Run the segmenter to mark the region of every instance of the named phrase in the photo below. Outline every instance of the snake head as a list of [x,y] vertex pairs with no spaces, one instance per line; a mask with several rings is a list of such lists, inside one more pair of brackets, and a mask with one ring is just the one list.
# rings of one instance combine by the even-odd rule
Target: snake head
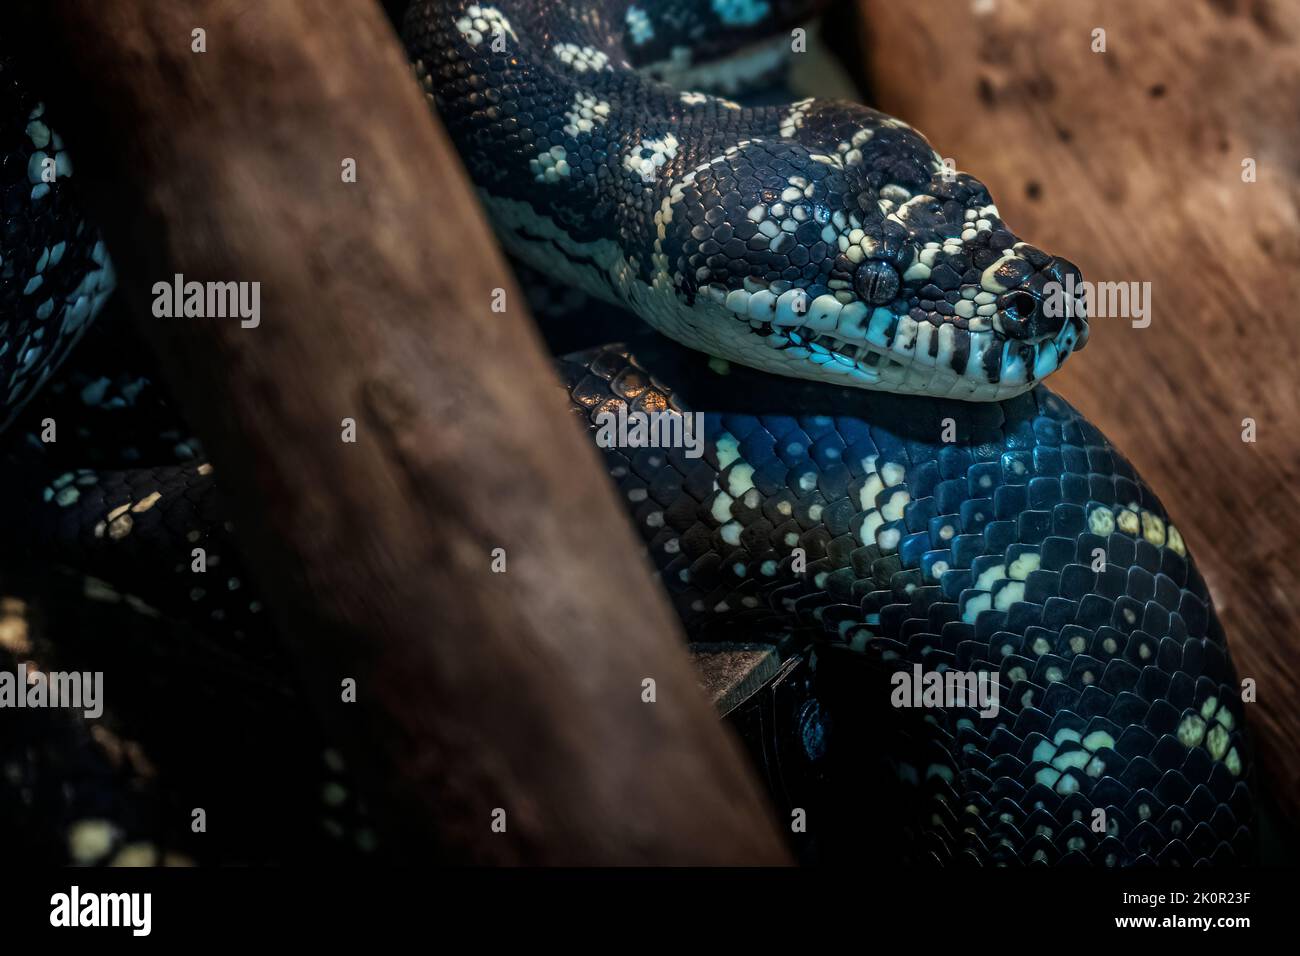
[[753,143],[696,172],[671,209],[667,239],[660,245],[686,293],[726,310],[729,329],[691,338],[692,329],[668,334],[742,363],[786,375],[908,394],[933,394],[974,401],[1004,400],[1032,388],[1086,342],[1089,329],[1082,305],[1082,277],[1075,265],[1025,244],[1006,228],[984,185],[968,175],[950,170],[915,131],[893,126],[877,128],[870,149],[822,153],[797,142]]
[[[1068,356],[1087,344],[1088,326],[1082,295],[1083,279],[1076,266],[1020,240],[1007,229],[983,184],[968,175],[936,170],[922,188],[910,189],[896,182],[869,189],[855,197],[857,209],[843,214],[850,226],[836,234],[837,251],[826,286],[839,301],[848,290],[854,297],[838,311],[834,335],[868,353],[866,364],[879,372],[874,386],[904,392],[934,392],[974,400],[998,400],[1025,391],[1058,369]],[[822,310],[836,311],[828,299],[809,310],[823,324]]]

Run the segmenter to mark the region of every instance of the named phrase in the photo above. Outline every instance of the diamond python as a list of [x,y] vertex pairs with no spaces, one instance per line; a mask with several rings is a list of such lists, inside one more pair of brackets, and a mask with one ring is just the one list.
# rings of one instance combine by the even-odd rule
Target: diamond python
[[[1233,671],[1208,592],[1167,510],[1102,433],[1039,383],[1087,340],[1085,317],[1052,317],[1047,290],[1078,270],[1014,236],[981,183],[951,169],[907,124],[856,104],[816,100],[750,108],[729,100],[774,70],[769,47],[722,67],[702,61],[787,29],[807,8],[777,0],[577,4],[515,0],[485,4],[414,2],[402,26],[417,78],[451,134],[508,251],[569,293],[592,295],[580,313],[593,329],[622,321],[612,308],[629,309],[662,336],[624,323],[617,346],[594,339],[556,362],[575,415],[594,433],[603,411],[704,412],[704,457],[669,448],[603,448],[608,469],[693,642],[771,645],[781,663],[762,691],[727,715],[749,746],[780,813],[806,810],[809,832],[793,836],[802,858],[954,863],[1223,864],[1252,858],[1252,759]],[[23,711],[0,724],[0,821],[32,858],[83,862],[329,860],[379,849],[342,759],[303,713],[282,652],[232,548],[215,475],[109,303],[113,267],[76,201],[76,177],[42,108],[8,60],[3,62],[3,332],[0,365],[7,389],[5,540],[22,542],[2,567],[0,662],[101,669],[122,687],[94,727],[69,712]],[[1001,708],[992,718],[967,707],[893,708],[891,675],[922,670],[996,674]],[[193,836],[188,808],[201,805],[230,822],[224,843]],[[75,441],[39,441],[47,417]],[[192,548],[203,547],[210,567],[200,580],[191,567]],[[39,180],[45,158],[63,166],[53,183]],[[53,375],[80,336],[88,341]]]

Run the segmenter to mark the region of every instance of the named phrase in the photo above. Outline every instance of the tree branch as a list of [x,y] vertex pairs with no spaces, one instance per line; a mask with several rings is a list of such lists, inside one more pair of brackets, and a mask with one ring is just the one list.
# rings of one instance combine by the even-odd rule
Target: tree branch
[[[377,786],[378,818],[415,859],[430,850],[451,861],[556,863],[771,863],[787,858],[759,792],[698,688],[677,627],[588,444],[571,421],[521,297],[503,265],[456,158],[414,81],[392,31],[374,3],[82,2],[51,4],[46,33],[69,77],[57,94],[80,176],[89,178],[142,335],[156,347],[235,507],[239,538],[300,659],[319,706]],[[245,329],[238,319],[153,318],[150,287],[179,273],[188,281],[260,282],[260,325]],[[357,680],[357,703],[340,702],[340,681]],[[657,704],[641,701],[645,677],[657,682]],[[491,312],[493,289],[505,290],[507,312]],[[494,548],[504,548],[507,573],[492,572]],[[341,441],[344,418],[355,420],[356,443]],[[495,808],[505,809],[506,833],[490,829]],[[356,183],[343,182],[343,160],[356,160]],[[206,52],[192,52],[194,29],[205,30]]]

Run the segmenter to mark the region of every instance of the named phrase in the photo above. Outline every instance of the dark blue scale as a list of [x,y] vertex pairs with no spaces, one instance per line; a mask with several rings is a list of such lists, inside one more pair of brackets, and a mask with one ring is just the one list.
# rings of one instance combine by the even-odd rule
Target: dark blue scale
[[[693,530],[763,521],[763,540],[724,546],[708,534],[713,562],[734,570],[711,576],[700,553],[687,583],[670,581],[692,640],[752,640],[760,633],[810,668],[807,692],[819,703],[820,755],[782,769],[805,790],[787,798],[814,801],[836,825],[811,841],[819,859],[882,851],[879,830],[845,822],[859,813],[883,813],[898,826],[884,847],[903,861],[953,863],[1085,862],[1113,866],[1172,861],[1226,863],[1252,854],[1249,746],[1225,642],[1204,586],[1188,557],[1117,529],[1102,537],[1089,530],[1091,513],[1136,504],[1168,526],[1170,517],[1124,459],[1064,402],[1043,390],[1001,405],[969,406],[775,379],[741,369],[717,377],[703,357],[650,335],[637,339],[634,362],[617,346],[567,358],[566,380],[585,382],[578,369],[595,361],[645,367],[673,410],[698,409],[732,437],[739,459],[714,476],[723,489],[734,470],[748,463],[761,501],[734,502],[724,517],[692,500]],[[919,663],[927,670],[990,669],[1000,683],[1000,712],[985,719],[972,707],[914,710],[889,707],[890,675]],[[900,520],[882,522],[868,541],[858,536],[868,512],[860,499],[869,458],[903,467],[903,481],[866,504],[883,508],[898,491],[910,496]],[[1190,746],[1180,737],[1211,699],[1232,717],[1222,752],[1212,756],[1204,740]],[[948,444],[934,440],[943,415],[956,417],[970,441]],[[742,415],[735,406],[762,389],[763,416]],[[1087,825],[1096,806],[1108,812],[1105,835]],[[651,556],[669,577],[682,566],[653,550]],[[794,547],[805,548],[806,572],[795,572]],[[999,575],[986,592],[975,583]],[[1106,562],[1094,571],[1097,548]],[[574,401],[591,408],[584,391]]]

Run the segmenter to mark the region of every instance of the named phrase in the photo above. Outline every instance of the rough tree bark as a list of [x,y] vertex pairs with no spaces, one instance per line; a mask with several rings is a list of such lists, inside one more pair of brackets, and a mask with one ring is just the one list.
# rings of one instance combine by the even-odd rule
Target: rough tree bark
[[[187,414],[208,443],[252,567],[280,614],[322,711],[377,787],[378,818],[412,859],[563,863],[774,863],[787,857],[757,787],[697,686],[674,617],[656,591],[594,453],[570,420],[524,305],[496,249],[454,154],[411,76],[396,39],[375,2],[60,2],[40,14],[66,83],[57,91],[80,176],[89,178],[141,332],[160,352]],[[188,280],[261,282],[261,323],[246,330],[237,319],[154,319],[148,290],[177,272]],[[342,679],[357,680],[357,703],[341,703]],[[505,290],[507,312],[491,312],[493,289]],[[356,443],[341,441],[342,420],[355,419]],[[657,703],[641,699],[646,677],[657,682]],[[505,809],[506,833],[491,831],[494,809]],[[343,182],[343,160],[356,160],[356,183]],[[506,574],[490,569],[496,547],[505,551]],[[192,50],[195,29],[205,30],[206,53]]]
[[[1123,318],[1097,319],[1089,346],[1053,380],[1053,385],[1113,438],[1164,498],[1200,564],[1226,629],[1239,674],[1258,681],[1258,702],[1250,708],[1263,779],[1293,821],[1300,821],[1300,715],[1293,692],[1300,681],[1300,608],[1295,557],[1300,534],[1300,390],[1300,340],[1295,333],[1294,305],[1300,295],[1300,173],[1296,103],[1300,98],[1300,7],[1271,0],[1135,3],[1118,0],[989,0],[978,2],[860,0],[864,61],[879,106],[922,129],[938,150],[987,183],[1009,225],[1036,245],[1076,261],[1089,281],[1151,282],[1151,324],[1139,329]],[[1245,418],[1256,421],[1258,442],[1243,442]],[[1246,159],[1254,160],[1257,182],[1242,180]],[[1096,29],[1105,30],[1105,52],[1093,52]]]

